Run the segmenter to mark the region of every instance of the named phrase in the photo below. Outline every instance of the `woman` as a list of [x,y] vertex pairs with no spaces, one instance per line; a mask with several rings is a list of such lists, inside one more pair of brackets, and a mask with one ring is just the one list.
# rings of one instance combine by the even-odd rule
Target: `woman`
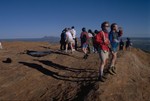
[[111,30],[109,34],[109,39],[111,44],[111,48],[112,58],[110,67],[108,71],[108,72],[112,74],[115,73],[116,73],[115,71],[116,67],[115,69],[115,63],[117,58],[117,54],[119,43],[119,37],[121,37],[123,33],[122,29],[120,28],[122,27],[118,28],[118,25],[115,23],[114,22],[111,26]]

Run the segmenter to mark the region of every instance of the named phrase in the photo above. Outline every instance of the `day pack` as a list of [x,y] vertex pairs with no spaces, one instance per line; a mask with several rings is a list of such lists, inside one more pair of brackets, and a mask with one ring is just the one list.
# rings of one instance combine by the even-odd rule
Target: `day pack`
[[81,39],[82,43],[85,43],[87,40],[87,38],[85,34],[84,34]]

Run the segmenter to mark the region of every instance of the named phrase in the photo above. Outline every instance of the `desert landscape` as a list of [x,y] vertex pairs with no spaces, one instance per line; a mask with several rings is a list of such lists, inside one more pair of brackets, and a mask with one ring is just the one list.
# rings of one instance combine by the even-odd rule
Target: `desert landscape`
[[[73,54],[69,53],[64,53],[59,51],[59,44],[52,44],[45,42],[29,42],[17,41],[15,42],[2,42],[3,48],[0,52],[0,101],[11,100],[33,100],[38,101],[36,100],[43,101],[149,101],[150,99],[150,53],[147,53],[139,49],[133,48],[129,51],[119,51],[117,63],[116,62],[117,74],[115,75],[111,75],[107,74],[107,78],[104,83],[97,80],[99,63],[100,63],[98,54],[94,53],[89,55],[88,59],[83,59],[83,54],[81,50],[75,51]],[[45,55],[39,56],[30,54],[30,52],[43,52],[43,51],[48,53]],[[10,61],[6,62],[8,58]]]

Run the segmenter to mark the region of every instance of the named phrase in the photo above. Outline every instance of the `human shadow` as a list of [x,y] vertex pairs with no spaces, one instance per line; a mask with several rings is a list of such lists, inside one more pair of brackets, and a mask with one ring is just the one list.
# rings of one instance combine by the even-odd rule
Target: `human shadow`
[[46,46],[39,46],[45,49],[52,49],[50,47]]
[[76,56],[72,54],[66,53],[67,52],[57,51],[51,50],[52,53],[55,54],[61,55],[68,56],[78,59],[82,59],[82,57]]
[[56,79],[61,80],[69,81],[74,82],[87,82],[92,81],[96,81],[98,80],[92,77],[88,78],[88,79],[84,77],[79,78],[81,79],[77,78],[73,78],[69,76],[61,75],[60,75],[57,73],[45,68],[41,65],[34,63],[23,62],[19,62],[19,64],[22,64],[30,68],[31,68],[35,69],[48,76],[50,76]]
[[57,79],[59,79],[55,76],[58,76],[58,73],[54,72],[51,71],[38,64],[32,63],[23,62],[19,62],[19,64],[22,64],[29,67],[37,70],[41,72],[46,75],[51,76]]
[[93,73],[97,71],[93,69],[83,69],[73,68],[65,66],[55,63],[51,61],[46,60],[42,60],[34,59],[34,61],[37,61],[43,64],[54,68],[60,70],[64,70],[74,72],[90,72]]

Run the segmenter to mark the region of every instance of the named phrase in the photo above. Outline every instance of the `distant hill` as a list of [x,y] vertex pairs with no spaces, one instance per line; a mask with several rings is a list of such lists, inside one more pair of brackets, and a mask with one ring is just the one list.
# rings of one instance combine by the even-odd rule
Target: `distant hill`
[[53,42],[55,43],[59,42],[60,38],[58,37],[50,36],[46,36],[40,39],[41,40],[49,42]]
[[59,37],[49,36],[45,36],[41,38],[23,38],[9,39],[0,39],[0,41],[9,41],[7,42],[16,41],[20,41],[33,42],[41,42],[41,41],[53,43],[58,43],[60,39]]
[[[0,39],[0,41],[10,41],[8,42],[14,41],[18,41],[33,42],[44,42],[55,43],[59,43],[60,39],[60,37],[49,36],[45,36],[41,38],[23,38],[9,39]],[[143,50],[148,51],[150,52],[150,38],[149,37],[147,38],[140,38],[130,37],[132,44],[133,42],[133,47],[139,48]],[[126,41],[126,37],[124,37],[122,38],[124,42]],[[78,40],[80,41],[79,37]]]

